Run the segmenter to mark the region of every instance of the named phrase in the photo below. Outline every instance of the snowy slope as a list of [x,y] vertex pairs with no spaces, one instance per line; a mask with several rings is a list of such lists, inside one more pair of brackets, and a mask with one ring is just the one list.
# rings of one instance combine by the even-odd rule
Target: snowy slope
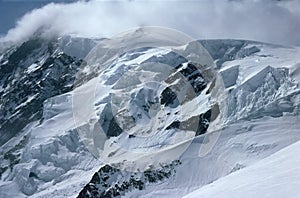
[[258,196],[268,198],[277,198],[284,197],[295,198],[300,196],[300,188],[299,190],[300,182],[300,168],[298,165],[300,162],[300,143],[299,141],[291,145],[260,161],[253,165],[242,170],[224,177],[185,196],[186,198],[199,197],[207,198],[214,197],[235,198],[243,197],[248,198]]
[[[109,179],[108,183],[95,174],[89,185],[87,185],[80,195],[84,197],[90,194],[95,195],[108,195],[143,196],[153,197],[154,196],[167,197],[171,195],[180,197],[197,186],[205,185],[233,171],[238,170],[251,164],[273,153],[299,139],[299,127],[298,123],[299,117],[292,117],[298,114],[299,104],[299,90],[296,81],[290,78],[287,70],[274,68],[267,65],[257,65],[255,73],[249,73],[249,78],[241,83],[235,82],[227,88],[229,93],[229,98],[238,98],[234,100],[229,99],[229,107],[233,106],[235,111],[233,115],[237,115],[240,117],[233,117],[229,114],[227,122],[232,123],[239,119],[248,120],[252,120],[245,123],[241,121],[234,125],[232,124],[221,133],[220,141],[215,146],[210,155],[206,155],[205,158],[199,158],[199,145],[192,143],[186,152],[179,159],[181,163],[176,169],[176,175],[167,175],[167,178],[154,174],[156,177],[154,185],[145,174],[136,174],[133,172],[125,172],[119,169],[110,169],[114,172],[120,172],[119,179]],[[165,157],[163,154],[173,151],[169,150],[159,154],[159,158],[152,156],[141,157],[140,161],[146,163],[154,163]],[[224,79],[230,79],[232,74],[228,73],[228,69],[236,70],[234,66],[220,69]],[[279,105],[283,105],[284,100],[287,108],[271,108],[268,111],[264,110],[264,106]],[[238,70],[233,78],[241,78],[242,74]],[[136,144],[132,139],[125,139],[131,146]],[[246,100],[243,96],[253,94],[253,99]],[[198,154],[190,156],[190,160],[185,160],[185,154],[189,155],[193,153]],[[134,159],[134,157],[125,154],[125,159]],[[165,168],[159,169],[160,173],[164,175]],[[106,186],[116,186],[108,191]],[[261,119],[265,116],[273,116],[268,119]],[[125,179],[132,176],[136,179],[133,180]],[[135,186],[135,182],[140,184],[144,187]],[[297,59],[297,53],[294,53],[294,59]],[[242,130],[246,134],[238,135]],[[252,131],[252,124],[257,127]],[[105,171],[101,168],[98,173]],[[291,114],[285,118],[284,114]],[[177,146],[184,147],[184,143]],[[140,190],[134,190],[131,194],[132,188]],[[249,156],[249,152],[255,154]],[[261,45],[268,47],[265,43]],[[283,135],[282,131],[288,134]],[[293,52],[298,52],[296,48]],[[256,53],[252,57],[256,58]],[[265,91],[269,91],[266,96]],[[196,149],[194,151],[190,150],[192,148]],[[153,159],[149,162],[149,157]],[[211,164],[216,162],[216,166]],[[169,169],[172,173],[173,168]],[[237,104],[235,107],[232,103]],[[186,170],[194,170],[189,172]],[[168,156],[173,154],[166,154]]]
[[[142,48],[124,53],[120,53],[118,57],[109,57],[107,64],[98,73],[94,73],[94,65],[81,65],[80,72],[76,79],[77,87],[69,92],[60,94],[54,97],[44,98],[42,112],[42,119],[30,123],[17,135],[1,147],[1,170],[0,197],[20,196],[45,197],[87,197],[93,195],[136,197],[181,197],[220,178],[246,167],[255,166],[255,163],[300,140],[299,127],[300,96],[299,85],[299,48],[276,46],[257,42],[229,40],[206,40],[204,45],[210,52],[219,68],[224,85],[222,92],[228,94],[225,106],[229,107],[222,120],[225,124],[220,126],[209,123],[211,116],[206,117],[206,112],[213,111],[208,104],[207,90],[209,86],[204,85],[200,75],[183,55],[191,53],[197,44],[178,48],[174,50],[158,48]],[[66,37],[57,41],[64,44],[59,49],[71,52],[81,57],[86,51],[71,50],[79,45],[88,46],[92,41],[83,42]],[[186,100],[180,97],[185,95],[184,89],[177,93],[177,100],[167,88],[185,82],[187,86],[192,85],[193,94]],[[169,80],[161,81],[173,74],[181,74],[190,81]],[[189,128],[191,121],[197,121],[199,127]],[[162,101],[160,109],[150,102]],[[38,67],[30,65],[29,70],[34,72]],[[98,134],[100,126],[105,134]],[[120,126],[127,131],[119,130]],[[74,105],[79,108],[74,110]]]
[[[254,164],[258,161],[291,144],[298,140],[299,140],[299,124],[295,124],[299,117],[294,118],[286,117],[273,119],[268,117],[262,120],[239,122],[227,128],[222,130],[220,138],[209,154],[203,157],[199,157],[199,147],[204,142],[203,137],[196,138],[180,159],[181,164],[175,169],[177,173],[168,180],[164,180],[156,184],[148,185],[144,191],[134,191],[125,195],[129,197],[141,196],[146,197],[171,197],[181,197],[198,188],[209,184],[217,179]],[[277,132],[279,131],[284,132],[280,134]],[[280,126],[277,125],[281,122]]]

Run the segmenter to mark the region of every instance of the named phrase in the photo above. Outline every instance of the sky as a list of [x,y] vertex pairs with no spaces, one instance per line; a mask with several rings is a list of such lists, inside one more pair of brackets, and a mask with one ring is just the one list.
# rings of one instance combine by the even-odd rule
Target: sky
[[157,0],[147,1],[143,0],[117,1],[104,1],[97,0],[72,2],[71,0],[57,0],[53,2],[42,0],[33,0],[29,1],[21,0],[0,0],[0,41],[21,42],[29,38],[38,30],[44,37],[69,34],[86,37],[109,37],[126,30],[142,26],[161,26],[175,29],[183,32],[197,39],[222,38],[244,39],[253,40],[286,45],[295,45],[300,46],[300,0],[294,0],[198,0],[165,0],[161,1]]

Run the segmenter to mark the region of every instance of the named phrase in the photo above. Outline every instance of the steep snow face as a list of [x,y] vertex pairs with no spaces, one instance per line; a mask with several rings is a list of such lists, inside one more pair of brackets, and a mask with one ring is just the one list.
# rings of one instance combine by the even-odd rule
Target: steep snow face
[[[0,164],[1,172],[0,197],[25,196],[38,197],[90,197],[94,195],[137,197],[181,197],[220,178],[249,166],[300,139],[299,128],[299,109],[300,99],[297,79],[300,49],[296,48],[286,48],[256,42],[226,40],[206,41],[206,46],[209,51],[213,49],[215,62],[228,54],[233,55],[231,59],[223,58],[220,64],[220,74],[223,79],[224,85],[220,92],[210,90],[212,83],[202,74],[204,70],[197,61],[210,59],[198,59],[193,53],[199,44],[193,42],[188,45],[184,45],[173,37],[168,38],[166,46],[140,46],[135,49],[127,49],[128,43],[125,36],[115,40],[102,40],[108,46],[101,45],[87,56],[86,64],[73,68],[72,72],[78,74],[72,83],[77,86],[74,90],[48,98],[43,98],[42,119],[37,122],[31,122],[17,135],[1,147]],[[74,40],[67,37],[60,42],[75,54],[83,54],[87,52],[78,53],[72,46],[85,46],[84,42],[77,41],[81,44],[65,44]],[[44,69],[36,63],[25,66],[26,76]],[[226,92],[228,97],[225,105],[219,105],[219,111],[214,105],[215,101],[210,99],[223,96]],[[143,32],[138,31],[129,38],[139,41],[143,40]],[[222,118],[211,115],[220,115],[220,108],[230,106]],[[26,95],[24,107],[34,101],[33,97]],[[260,49],[250,53],[244,51],[253,47]],[[229,50],[237,44],[240,50]],[[220,121],[228,124],[220,128]],[[164,40],[168,36],[164,35],[157,38]],[[4,54],[0,61],[7,62]],[[229,52],[219,54],[223,48]],[[58,53],[67,48],[59,47]],[[98,53],[106,56],[92,56]]]
[[228,120],[231,122],[235,120],[247,118],[255,118],[262,117],[266,115],[275,116],[282,116],[284,112],[288,113],[286,112],[297,114],[299,113],[299,105],[298,101],[296,101],[299,96],[298,82],[293,81],[288,74],[289,72],[287,68],[274,68],[270,66],[267,66],[260,71],[255,75],[236,87],[229,95],[228,103],[229,109],[229,116]]
[[237,40],[221,40],[215,39],[217,40],[201,40],[199,41],[208,51],[215,61],[217,66],[220,68],[224,62],[240,59],[250,56],[256,53],[261,51],[261,46],[264,44],[257,42],[253,41]]
[[[181,142],[190,142],[194,136],[203,134],[209,131],[216,130],[222,123],[222,119],[225,115],[226,105],[223,101],[225,97],[225,91],[221,77],[215,70],[215,65],[206,50],[196,41],[185,43],[188,38],[178,39],[176,34],[174,41],[164,35],[173,36],[169,32],[150,30],[151,35],[147,30],[142,29],[134,32],[130,32],[118,37],[102,41],[87,57],[88,66],[84,66],[78,76],[79,84],[84,84],[74,91],[73,98],[74,118],[78,125],[79,134],[90,151],[97,157],[109,163],[114,163],[124,167],[116,167],[120,169],[144,170],[150,165],[147,161],[139,160],[142,156],[146,157],[155,156],[161,150],[166,150]],[[155,167],[162,163],[169,163],[177,159],[184,150],[184,146],[177,153],[169,154],[150,164]],[[88,75],[98,73],[97,81],[93,79],[86,83],[86,78],[81,78]]]
[[300,175],[300,167],[296,165],[300,163],[300,143],[299,141],[260,161],[252,166],[222,178],[184,197],[188,198],[199,197],[208,198],[213,197],[236,198],[243,197],[248,198],[260,195],[267,198],[294,197],[299,197],[300,193],[299,187],[300,183],[299,179]]
[[[225,86],[229,92],[228,97],[228,122],[232,122],[239,119],[248,119],[262,117],[267,115],[274,116],[282,116],[284,113],[299,114],[299,90],[298,65],[299,48],[290,48],[265,44],[260,44],[254,45],[259,47],[260,51],[249,56],[225,62],[222,66],[220,70],[224,80]],[[252,46],[256,43],[248,43],[248,45]]]

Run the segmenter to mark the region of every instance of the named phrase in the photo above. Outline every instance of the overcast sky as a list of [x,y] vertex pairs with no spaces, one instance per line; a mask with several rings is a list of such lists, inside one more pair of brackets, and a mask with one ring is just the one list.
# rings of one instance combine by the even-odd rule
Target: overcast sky
[[94,37],[108,37],[131,28],[150,25],[167,27],[176,29],[184,32],[197,39],[216,38],[225,38],[248,39],[288,45],[300,45],[300,0],[294,0],[283,1],[271,0],[186,0],[142,1],[138,0],[124,1],[107,1],[69,2],[64,4],[58,3],[53,3],[47,4],[51,1],[42,1],[34,0],[30,1],[4,0],[0,0],[0,34],[2,34],[1,41],[22,41],[27,39],[31,36],[38,30],[43,32],[43,36],[67,34],[73,34],[81,36]]

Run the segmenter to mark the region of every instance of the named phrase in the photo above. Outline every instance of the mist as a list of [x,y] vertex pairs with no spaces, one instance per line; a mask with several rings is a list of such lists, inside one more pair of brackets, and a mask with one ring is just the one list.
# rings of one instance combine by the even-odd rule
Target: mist
[[95,1],[67,3],[51,3],[41,8],[32,10],[19,19],[16,23],[15,27],[9,30],[6,35],[0,38],[1,42],[21,42],[26,40],[38,33],[45,37],[58,36],[68,34],[84,37],[109,37],[126,30],[142,26],[161,26],[175,29],[183,32],[197,39],[224,38],[244,39],[255,40],[279,44],[290,45],[300,45],[300,4],[298,0],[286,1],[271,1],[255,0],[249,1],[207,0],[200,1],[152,1],[148,2],[144,1]]

